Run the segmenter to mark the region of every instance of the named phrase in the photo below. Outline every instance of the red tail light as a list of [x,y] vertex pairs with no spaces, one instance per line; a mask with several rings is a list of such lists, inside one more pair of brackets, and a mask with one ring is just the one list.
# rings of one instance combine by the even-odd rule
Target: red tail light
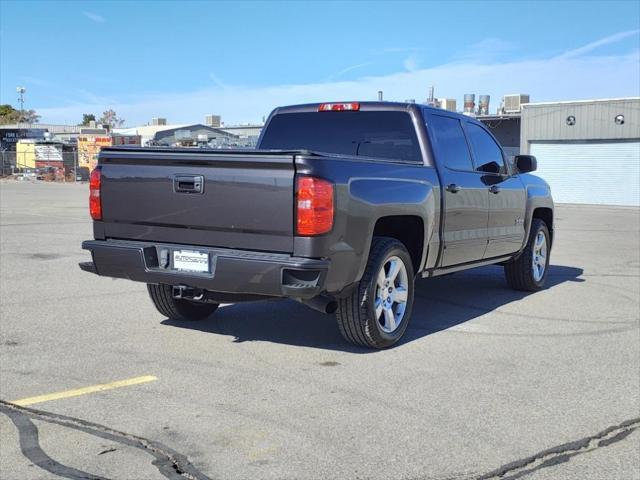
[[360,103],[330,103],[326,104],[321,104],[318,108],[318,112],[329,111],[359,111],[360,107]]
[[333,228],[334,208],[334,189],[332,184],[328,181],[312,177],[305,176],[297,177],[296,210],[297,216],[296,229],[297,235],[306,236],[311,236],[323,234],[328,232]]
[[89,186],[90,193],[89,202],[89,206],[90,214],[93,220],[102,220],[102,213],[100,192],[101,186],[101,174],[100,167],[96,167],[91,173],[90,177]]

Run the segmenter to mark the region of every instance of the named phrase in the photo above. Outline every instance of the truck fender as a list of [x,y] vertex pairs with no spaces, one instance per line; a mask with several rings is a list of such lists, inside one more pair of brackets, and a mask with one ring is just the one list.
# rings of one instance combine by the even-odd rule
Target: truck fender
[[[548,185],[542,181],[530,184],[525,184],[526,191],[527,195],[525,217],[525,234],[523,244],[519,253],[525,248],[528,240],[532,224],[534,211],[539,208],[548,208],[554,211],[554,205]],[[553,225],[549,225],[549,230],[553,239]]]
[[439,196],[435,191],[434,187],[430,182],[388,178],[353,178],[349,184],[349,193],[351,201],[359,204],[366,212],[368,218],[367,233],[363,240],[362,251],[355,281],[361,278],[365,270],[376,224],[381,218],[397,216],[411,216],[420,218],[423,224],[424,234],[422,245],[422,253],[416,274],[424,268],[429,248],[428,248],[434,234],[438,232],[436,221],[439,217]]

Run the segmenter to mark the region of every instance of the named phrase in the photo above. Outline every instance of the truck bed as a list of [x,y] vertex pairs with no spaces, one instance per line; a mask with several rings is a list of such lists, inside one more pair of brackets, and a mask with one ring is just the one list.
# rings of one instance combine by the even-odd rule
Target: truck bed
[[102,176],[102,199],[103,221],[95,223],[96,238],[182,243],[212,247],[219,247],[290,253],[293,249],[295,155],[308,152],[301,151],[184,149],[113,147],[101,150],[99,162]]

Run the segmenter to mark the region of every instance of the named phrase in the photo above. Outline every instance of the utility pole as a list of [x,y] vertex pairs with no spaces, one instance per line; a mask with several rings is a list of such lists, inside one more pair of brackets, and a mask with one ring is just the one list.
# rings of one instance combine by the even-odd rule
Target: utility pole
[[429,89],[429,94],[427,100],[427,105],[431,106],[435,106],[435,101],[434,90],[434,86],[431,86]]
[[26,87],[22,87],[18,86],[20,87],[16,87],[16,92],[18,93],[19,97],[18,96],[18,101],[20,104],[20,121],[22,121],[24,117],[24,95],[26,92]]

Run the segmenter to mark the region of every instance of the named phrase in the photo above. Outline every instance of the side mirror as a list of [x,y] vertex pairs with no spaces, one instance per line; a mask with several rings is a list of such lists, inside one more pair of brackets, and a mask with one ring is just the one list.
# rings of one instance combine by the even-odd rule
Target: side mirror
[[477,170],[485,173],[494,174],[498,174],[502,173],[501,171],[501,167],[497,162],[493,161],[486,163],[478,167]]
[[537,160],[535,156],[531,155],[517,155],[514,159],[515,166],[519,173],[525,173],[532,172],[537,170]]

